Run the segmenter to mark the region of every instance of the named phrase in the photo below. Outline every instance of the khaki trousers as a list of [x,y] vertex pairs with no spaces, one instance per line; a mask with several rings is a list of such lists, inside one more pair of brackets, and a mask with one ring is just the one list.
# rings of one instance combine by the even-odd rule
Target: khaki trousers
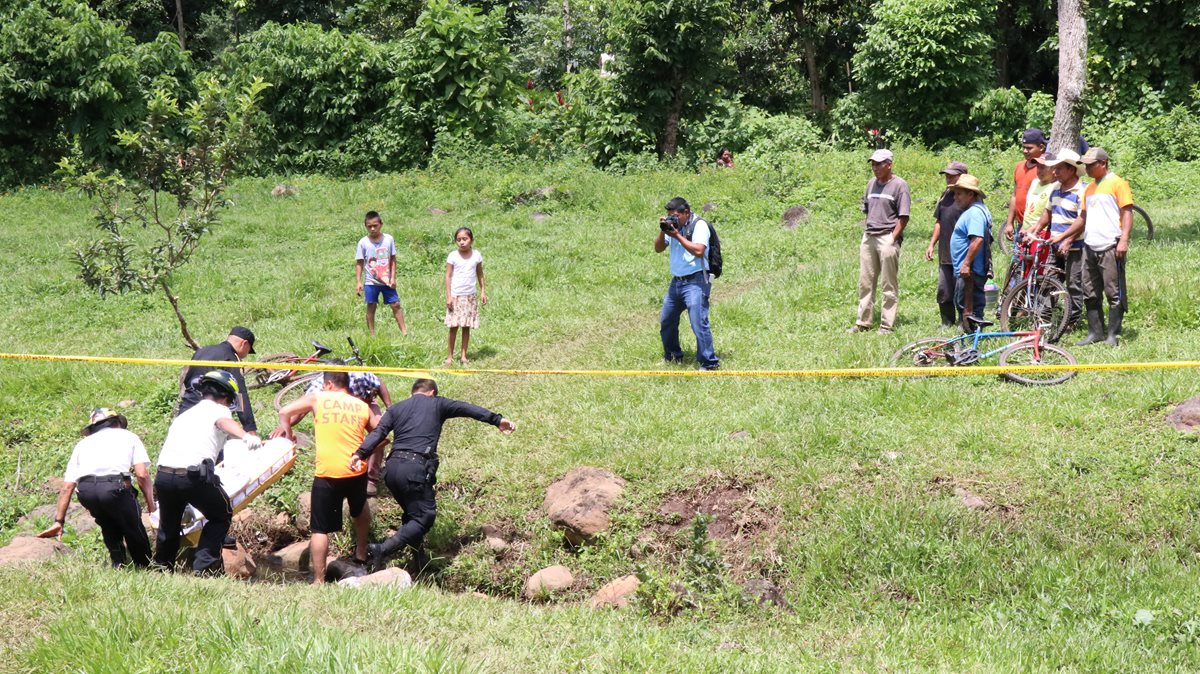
[[874,236],[864,234],[860,246],[860,271],[858,289],[859,297],[857,323],[860,327],[869,328],[873,323],[873,313],[876,285],[881,286],[882,296],[880,329],[892,330],[898,311],[898,264],[900,245],[895,242],[892,233]]

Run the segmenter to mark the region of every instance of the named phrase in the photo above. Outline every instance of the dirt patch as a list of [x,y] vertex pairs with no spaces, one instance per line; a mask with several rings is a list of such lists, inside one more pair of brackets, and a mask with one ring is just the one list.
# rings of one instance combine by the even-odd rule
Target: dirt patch
[[1200,429],[1200,396],[1183,401],[1166,416],[1166,423],[1181,432],[1193,432]]
[[1005,519],[1018,517],[1021,509],[1020,504],[1014,501],[1006,485],[961,477],[940,475],[932,477],[929,484],[932,490],[940,495],[953,495],[964,508],[997,515]]
[[752,557],[770,549],[756,544],[760,541],[772,539],[779,525],[782,513],[779,507],[761,502],[755,495],[755,489],[770,483],[765,479],[750,483],[721,478],[717,478],[666,495],[658,509],[659,520],[651,525],[641,540],[656,552],[669,552],[679,550],[681,532],[688,528],[697,513],[711,518],[707,526],[708,536],[717,543],[736,577],[755,571]]
[[263,557],[281,548],[303,538],[288,518],[279,518],[276,513],[267,509],[248,508],[245,512],[249,515],[244,515],[231,525],[230,534],[238,540],[255,559]]

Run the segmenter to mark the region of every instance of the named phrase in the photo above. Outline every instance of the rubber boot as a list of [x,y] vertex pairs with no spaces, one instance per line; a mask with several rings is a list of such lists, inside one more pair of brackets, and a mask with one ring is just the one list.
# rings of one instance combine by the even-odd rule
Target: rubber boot
[[1123,319],[1124,310],[1119,303],[1109,305],[1109,322],[1107,336],[1105,343],[1111,346],[1118,346],[1118,336],[1121,332]]
[[1087,301],[1085,304],[1088,327],[1088,335],[1076,343],[1076,346],[1084,346],[1105,340],[1105,330],[1103,313],[1099,301]]
[[956,306],[952,303],[939,303],[939,308],[941,316],[941,323],[943,327],[953,327],[958,324]]

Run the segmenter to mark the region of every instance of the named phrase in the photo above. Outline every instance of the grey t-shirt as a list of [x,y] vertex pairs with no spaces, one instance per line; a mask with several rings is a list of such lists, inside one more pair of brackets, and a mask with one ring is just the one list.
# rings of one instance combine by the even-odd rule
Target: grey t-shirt
[[364,262],[364,285],[370,285],[387,286],[387,281],[390,258],[395,256],[395,247],[393,237],[387,234],[381,234],[381,239],[378,243],[370,240],[369,236],[365,236],[360,239],[356,252],[356,260]]
[[867,188],[862,199],[862,210],[866,214],[865,233],[874,236],[886,234],[893,230],[899,218],[910,216],[911,199],[908,185],[902,178],[893,175],[888,182],[881,184],[873,177],[869,181]]
[[953,190],[947,189],[942,196],[935,208],[934,215],[934,220],[940,224],[940,233],[938,243],[938,259],[940,264],[951,264],[950,244],[951,236],[954,228],[964,209],[957,206],[954,197]]

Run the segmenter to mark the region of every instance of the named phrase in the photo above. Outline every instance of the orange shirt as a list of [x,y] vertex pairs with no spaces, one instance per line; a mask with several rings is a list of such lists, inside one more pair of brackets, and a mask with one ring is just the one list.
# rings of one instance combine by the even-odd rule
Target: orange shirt
[[315,394],[314,419],[316,453],[315,458],[315,473],[316,477],[339,478],[352,477],[366,473],[366,465],[357,473],[349,469],[350,457],[360,446],[365,436],[371,410],[366,403],[345,392],[321,390]]
[[[1031,184],[1037,177],[1037,162],[1027,162],[1023,159],[1014,166],[1014,195],[1017,206],[1014,216],[1014,221],[1023,224],[1024,220],[1024,209]],[[1031,168],[1026,164],[1032,164]]]

